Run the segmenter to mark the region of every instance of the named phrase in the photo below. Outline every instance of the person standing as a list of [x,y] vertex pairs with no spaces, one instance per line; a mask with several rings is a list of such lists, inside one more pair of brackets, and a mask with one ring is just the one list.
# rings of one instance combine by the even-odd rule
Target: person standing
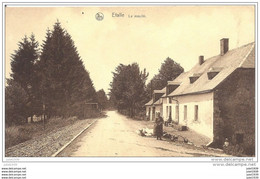
[[157,138],[158,141],[158,139],[162,140],[162,138],[161,138],[163,134],[163,121],[164,123],[162,116],[161,118],[160,113],[158,113],[158,114],[155,121],[154,130],[154,134]]

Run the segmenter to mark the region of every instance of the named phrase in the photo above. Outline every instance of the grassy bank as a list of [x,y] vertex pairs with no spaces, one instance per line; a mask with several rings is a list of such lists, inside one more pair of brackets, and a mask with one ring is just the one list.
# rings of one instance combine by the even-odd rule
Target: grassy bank
[[[5,147],[6,149],[10,147],[26,141],[34,138],[41,135],[46,134],[56,129],[57,129],[70,125],[74,124],[76,121],[81,120],[76,117],[63,118],[59,117],[55,117],[48,119],[48,121],[45,125],[45,130],[44,127],[43,121],[25,124],[24,125],[10,126],[5,128]],[[103,115],[104,114],[97,114],[93,116],[92,117],[92,118],[99,117]]]

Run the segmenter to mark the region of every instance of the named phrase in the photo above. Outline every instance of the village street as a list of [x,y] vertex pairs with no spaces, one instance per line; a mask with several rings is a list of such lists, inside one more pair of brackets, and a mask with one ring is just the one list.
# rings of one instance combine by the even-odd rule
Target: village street
[[144,137],[140,136],[137,132],[140,127],[140,121],[135,121],[124,116],[115,111],[107,111],[107,117],[96,120],[98,121],[93,125],[78,138],[69,145],[59,156],[70,156],[74,157],[81,156],[87,157],[88,156],[136,156],[140,157],[143,156],[149,156],[153,157],[160,156],[164,157],[171,156],[187,156],[191,157],[194,156],[198,157],[201,156],[205,157],[210,156],[225,156],[225,154],[211,150],[206,150],[177,143],[167,141],[164,139],[161,141],[153,137]]

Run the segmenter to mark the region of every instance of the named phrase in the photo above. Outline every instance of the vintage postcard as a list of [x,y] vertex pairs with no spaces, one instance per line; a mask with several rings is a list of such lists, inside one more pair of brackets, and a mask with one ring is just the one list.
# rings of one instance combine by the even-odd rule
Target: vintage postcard
[[252,161],[256,159],[256,69],[256,8],[255,4],[168,4],[78,4],[32,5],[5,3],[4,8],[4,118],[3,122],[4,138],[4,159],[36,160],[40,158],[44,160],[80,160],[85,161],[108,157],[130,159],[135,156],[138,160],[153,160],[162,159],[174,161],[183,160],[199,160],[213,161],[220,158],[247,157]]

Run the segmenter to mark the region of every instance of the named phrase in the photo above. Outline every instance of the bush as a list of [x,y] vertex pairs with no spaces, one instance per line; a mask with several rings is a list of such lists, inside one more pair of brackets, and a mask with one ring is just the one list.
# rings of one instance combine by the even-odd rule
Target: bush
[[28,131],[24,128],[20,126],[13,126],[11,127],[7,127],[5,130],[5,147],[6,149],[10,147],[19,143],[21,143],[31,139],[31,137]]
[[74,116],[67,118],[55,117],[48,119],[45,124],[45,130],[43,125],[43,121],[36,122],[32,123],[28,123],[23,125],[9,126],[11,127],[6,126],[5,131],[5,147],[6,149],[10,147],[26,141],[38,136],[54,130],[57,129],[61,128],[65,126],[74,124],[78,119],[78,118]]
[[17,83],[12,80],[7,80],[8,84],[9,85],[5,87],[5,124],[11,126],[9,125],[26,123],[26,119],[28,115],[28,105],[27,100],[28,102],[28,96],[21,86]]
[[255,144],[250,144],[252,145],[248,145],[244,147],[244,152],[246,155],[255,156]]
[[247,145],[247,146],[240,144],[240,145],[238,144],[234,145],[230,144],[229,146],[225,147],[223,147],[224,152],[231,155],[240,157],[243,156],[251,156],[255,155],[254,146],[255,145]]

